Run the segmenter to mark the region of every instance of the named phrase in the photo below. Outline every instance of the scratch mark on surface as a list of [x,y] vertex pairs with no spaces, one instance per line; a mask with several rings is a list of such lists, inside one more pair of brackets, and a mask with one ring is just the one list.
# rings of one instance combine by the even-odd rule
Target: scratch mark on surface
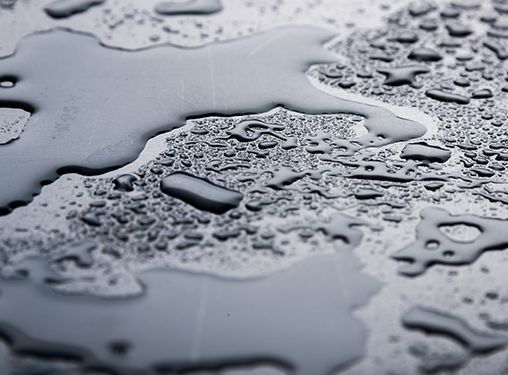
[[207,280],[203,277],[201,285],[200,298],[196,316],[195,328],[192,343],[191,355],[191,359],[198,359],[200,355],[201,339],[202,337],[204,321],[206,313],[208,296],[208,284]]
[[215,93],[216,93],[215,77],[213,65],[214,65],[213,60],[213,56],[212,56],[210,48],[208,48],[207,51],[208,60],[209,60],[208,68],[210,76],[212,91],[212,102],[214,110],[216,109],[216,97]]

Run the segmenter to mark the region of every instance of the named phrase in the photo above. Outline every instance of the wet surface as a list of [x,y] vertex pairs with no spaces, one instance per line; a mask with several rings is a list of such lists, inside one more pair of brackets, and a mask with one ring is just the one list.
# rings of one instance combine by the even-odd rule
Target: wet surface
[[[395,259],[406,260],[410,263],[399,271],[408,275],[415,275],[423,273],[425,269],[435,263],[456,264],[467,264],[473,262],[484,252],[490,250],[501,250],[508,246],[508,237],[503,233],[508,224],[508,220],[503,220],[466,215],[453,216],[443,210],[434,208],[429,208],[420,211],[421,221],[416,228],[417,242],[401,250],[394,255]],[[454,225],[467,225],[478,229],[480,233],[477,238],[469,240],[463,235],[457,240],[442,232],[441,227]]]
[[[168,46],[162,46],[135,52],[106,48],[91,36],[60,30],[29,36],[17,49],[15,54],[0,61],[0,74],[16,77],[17,85],[0,91],[0,104],[7,107],[24,109],[32,114],[30,122],[22,137],[0,149],[0,153],[4,161],[0,174],[11,176],[2,180],[0,202],[6,208],[28,200],[30,195],[38,193],[40,181],[52,180],[60,173],[76,171],[86,174],[95,174],[112,169],[133,159],[151,135],[183,125],[184,118],[209,113],[230,114],[260,112],[271,109],[275,104],[309,113],[352,113],[368,117],[365,126],[370,133],[355,140],[355,145],[343,144],[347,151],[368,146],[382,145],[420,135],[425,131],[423,126],[398,117],[385,109],[334,98],[317,90],[308,80],[304,73],[312,63],[331,61],[321,45],[329,38],[329,33],[316,29],[300,28],[276,30],[241,40],[190,50]],[[278,90],[268,90],[274,79],[288,82]],[[153,96],[145,94],[142,88],[159,94]],[[113,87],[124,94],[119,96],[110,91]],[[63,70],[57,61],[68,63]],[[34,59],[41,63],[37,66],[30,64]],[[27,158],[38,162],[23,163]],[[37,92],[45,92],[44,96],[37,97]],[[264,63],[267,59],[275,63]],[[23,168],[17,166],[21,161]]]
[[48,15],[54,18],[63,18],[72,16],[72,15],[84,12],[91,7],[103,4],[106,0],[56,0],[56,1],[49,3],[44,9]]
[[[507,4],[499,0],[491,2],[347,2],[149,1],[143,4],[110,0],[106,1],[1,2],[0,29],[10,32],[0,38],[0,174],[0,273],[1,372],[16,374],[62,373],[331,374],[390,374],[423,373],[499,374],[507,372],[506,262],[508,211],[507,51]],[[18,26],[17,18],[32,16],[32,27]],[[361,19],[373,20],[362,29]]]
[[[59,294],[38,283],[60,283],[58,276],[44,270],[44,266],[31,259],[26,267],[30,280],[6,280],[1,283],[4,304],[0,307],[2,314],[0,330],[9,340],[15,353],[79,360],[85,368],[106,368],[125,373],[137,373],[150,370],[165,372],[196,368],[211,368],[223,366],[225,361],[238,364],[258,362],[275,363],[295,369],[295,374],[326,373],[357,358],[364,344],[365,332],[361,325],[351,317],[351,308],[364,302],[375,290],[375,283],[366,278],[358,276],[357,266],[351,254],[314,257],[272,277],[234,282],[224,279],[185,272],[166,270],[151,270],[138,276],[145,292],[139,297],[127,299],[105,299],[98,297]],[[344,292],[347,287],[346,280],[357,285],[362,292],[351,296]],[[317,350],[311,361],[306,352]],[[123,343],[126,352],[113,349]],[[322,324],[321,329],[313,325],[318,321]],[[293,311],[288,315],[288,305]]]
[[161,182],[161,191],[166,194],[182,200],[202,211],[208,211],[217,214],[222,214],[229,210],[238,206],[243,197],[240,192],[228,189],[201,178],[182,172],[175,172],[163,178]]
[[159,14],[164,16],[173,15],[203,15],[216,13],[222,11],[222,4],[220,0],[191,0],[182,2],[176,1],[166,1],[157,3],[154,8],[155,12]]

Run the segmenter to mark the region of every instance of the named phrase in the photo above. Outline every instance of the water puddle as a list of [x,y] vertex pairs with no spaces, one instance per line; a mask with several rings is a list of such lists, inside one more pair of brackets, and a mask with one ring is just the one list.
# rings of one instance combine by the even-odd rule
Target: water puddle
[[[1,181],[0,205],[8,207],[11,202],[30,201],[32,194],[38,194],[40,181],[54,180],[58,173],[76,171],[85,174],[100,173],[131,161],[142,149],[147,139],[157,133],[184,125],[186,118],[215,113],[226,115],[266,111],[277,104],[306,113],[349,113],[363,116],[369,133],[355,140],[358,145],[344,144],[349,149],[382,145],[424,134],[422,125],[398,117],[385,109],[332,97],[315,89],[303,73],[313,64],[331,61],[333,57],[322,49],[322,43],[329,38],[329,33],[316,29],[294,27],[276,30],[245,39],[193,49],[182,49],[167,45],[138,51],[124,51],[102,46],[93,36],[62,30],[35,34],[23,40],[14,55],[0,60],[0,73],[17,77],[16,87],[0,90],[0,105],[28,110],[32,115],[21,138],[0,148],[0,154],[5,161],[1,173],[10,177]],[[268,90],[274,80],[288,83],[277,90]],[[58,61],[67,61],[66,69],[58,69]],[[39,90],[46,92],[44,97],[34,97],[33,93]],[[142,87],[158,95],[145,95]],[[29,63],[35,59],[40,62],[37,66]],[[113,94],[118,90],[125,92],[121,96]]]
[[[357,263],[347,252],[330,256],[316,256],[298,264],[288,270],[266,278],[238,281],[173,270],[151,270],[138,275],[145,291],[137,298],[107,299],[82,295],[65,295],[51,290],[49,285],[61,282],[56,274],[50,272],[41,261],[28,260],[20,266],[28,271],[28,279],[5,279],[1,281],[2,297],[0,301],[0,331],[8,340],[13,350],[18,354],[78,360],[84,368],[105,368],[127,373],[149,369],[162,372],[201,368],[216,368],[224,365],[269,362],[292,368],[296,374],[324,374],[358,359],[365,343],[365,329],[351,316],[351,309],[364,304],[377,288],[376,283],[359,273]],[[349,284],[355,284],[356,293],[352,294],[344,292]],[[316,353],[309,359],[308,351]]]

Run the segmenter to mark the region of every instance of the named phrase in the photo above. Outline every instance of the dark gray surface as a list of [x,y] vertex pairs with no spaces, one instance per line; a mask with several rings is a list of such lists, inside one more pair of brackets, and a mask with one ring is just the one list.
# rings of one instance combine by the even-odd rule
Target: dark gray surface
[[[16,312],[5,315],[21,329],[10,333],[26,340],[23,327],[49,342],[61,338],[66,349],[88,345],[78,329],[73,340],[21,313],[29,302],[56,312],[47,321],[54,322],[61,311],[74,308],[69,299],[131,304],[141,311],[152,290],[159,290],[160,282],[144,291],[137,280],[156,275],[172,278],[184,277],[190,289],[196,274],[209,285],[224,281],[212,294],[219,297],[249,281],[234,281],[253,277],[268,285],[319,260],[340,257],[342,266],[349,265],[337,285],[327,279],[319,286],[314,276],[296,275],[295,287],[280,292],[264,291],[260,295],[271,298],[269,305],[282,306],[283,315],[297,318],[298,305],[313,298],[285,299],[286,294],[313,288],[311,294],[333,303],[327,296],[338,287],[345,293],[334,307],[311,310],[318,315],[332,313],[331,324],[362,324],[368,328],[367,348],[363,328],[340,339],[357,343],[353,352],[338,348],[335,353],[310,348],[304,357],[294,351],[296,338],[271,353],[270,361],[286,361],[302,373],[319,373],[365,354],[361,360],[341,370],[349,374],[398,373],[444,369],[469,374],[505,373],[506,354],[501,344],[493,351],[471,350],[456,337],[472,332],[504,341],[506,240],[504,231],[507,215],[505,76],[502,3],[416,5],[392,14],[385,24],[341,37],[326,47],[337,55],[338,62],[310,68],[310,79],[303,74],[311,59],[289,77],[286,71],[268,88],[270,98],[280,92],[280,82],[304,79],[307,90],[297,110],[316,114],[307,115],[279,109],[247,116],[197,118],[178,130],[151,140],[137,162],[103,176],[84,178],[71,173],[46,186],[31,203],[1,218],[0,232],[4,274],[13,273],[28,255],[37,255],[41,263],[49,262],[63,283],[40,284],[40,278],[7,282],[30,289],[51,288],[51,293],[79,293],[55,298],[4,299]],[[315,14],[326,15],[337,29],[347,21],[350,4],[340,3],[338,14],[328,2],[311,6],[304,1],[276,6],[225,1],[223,11],[209,16],[151,19],[142,9],[152,10],[153,4],[138,5],[131,19],[150,21],[138,24],[126,16],[105,35],[103,24],[116,25],[115,17],[132,11],[114,1],[59,22],[97,33],[101,39],[133,47],[141,43],[157,43],[162,36],[149,30],[172,26],[166,37],[190,45],[208,40],[236,38],[257,13],[263,21],[246,33],[297,20],[319,25]],[[244,199],[224,214],[214,214],[161,192],[161,180],[180,170],[242,193]],[[347,99],[362,103],[358,108],[385,107],[392,113],[420,124],[419,132],[391,138],[372,138],[391,128],[389,120],[376,130],[360,116],[343,113],[344,107],[323,108],[313,95],[341,104]],[[227,368],[233,366],[235,349],[243,352],[241,362],[258,360],[254,333],[226,336],[240,345],[216,346],[218,334],[206,334],[202,341],[213,340],[215,350],[226,349],[213,358]],[[305,327],[317,337],[337,339],[314,314],[317,324],[292,324],[281,317],[254,331],[265,338],[287,326],[300,338]],[[150,363],[145,351],[151,339],[167,340],[155,318],[152,334],[114,343],[113,352],[122,354],[128,347]],[[398,263],[390,256],[409,252],[413,265],[437,263],[413,279],[397,273]],[[24,355],[13,357],[18,373],[31,373],[49,366],[39,359]],[[36,26],[38,8],[19,3],[1,17],[9,19],[30,9]],[[359,22],[387,5],[373,3],[352,17]],[[407,311],[413,312],[413,326],[439,335],[417,333],[401,324]],[[366,304],[372,286],[365,274],[373,275],[384,287]],[[213,25],[228,28],[228,22],[240,18],[243,11],[251,15],[221,35]],[[264,301],[258,297],[243,319],[243,324],[256,315]],[[12,145],[23,140],[16,125],[5,132]],[[132,314],[111,308],[118,322],[128,322]],[[99,357],[108,351],[96,343],[89,345]],[[354,138],[375,142],[369,149],[354,143]],[[50,371],[75,365],[52,361]],[[86,112],[102,112],[98,98]],[[327,276],[327,261],[313,275]],[[292,85],[288,92],[301,94],[303,86]],[[326,360],[313,362],[314,353],[326,354]],[[128,159],[133,160],[145,141],[141,141]],[[370,120],[388,112],[383,109],[371,113]],[[162,293],[181,293],[176,287],[167,287]],[[270,61],[283,61],[273,53],[265,54]],[[175,353],[190,335],[184,332]],[[199,185],[183,187],[195,195]],[[351,256],[351,250],[360,260],[362,271]],[[346,296],[357,296],[357,302],[350,305]],[[108,358],[105,362],[118,367],[118,360]],[[211,104],[197,114],[212,113]],[[359,310],[353,320],[351,308],[361,305]],[[13,35],[23,28],[10,24]],[[147,121],[154,114],[146,113],[139,120]],[[172,313],[184,310],[164,305]],[[417,59],[419,75],[411,69]],[[117,133],[101,139],[108,143]],[[345,312],[340,319],[332,310]],[[104,328],[104,342],[111,332]],[[246,327],[239,321],[237,332]],[[8,50],[11,40],[1,45]],[[263,105],[262,112],[275,106]],[[112,155],[103,152],[104,161]]]

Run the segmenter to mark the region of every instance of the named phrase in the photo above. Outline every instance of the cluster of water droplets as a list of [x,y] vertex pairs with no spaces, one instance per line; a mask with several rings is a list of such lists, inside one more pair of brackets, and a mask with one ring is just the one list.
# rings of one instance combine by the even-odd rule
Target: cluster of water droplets
[[362,119],[356,116],[313,116],[297,114],[280,109],[266,115],[254,118],[217,118],[191,121],[187,129],[167,138],[167,149],[154,160],[127,174],[109,178],[90,178],[84,182],[90,200],[83,209],[68,207],[66,215],[71,233],[66,237],[50,241],[44,248],[69,249],[69,239],[94,242],[101,245],[89,252],[107,254],[124,265],[132,263],[134,269],[158,263],[216,273],[243,276],[264,273],[286,266],[290,262],[315,253],[333,251],[335,240],[347,246],[358,245],[361,234],[354,226],[366,223],[343,215],[339,212],[354,200],[368,202],[383,196],[383,192],[359,181],[347,179],[347,170],[339,164],[320,160],[321,152],[316,151],[315,140],[324,134],[332,140],[343,141],[354,136],[350,128],[355,123],[361,124]]
[[[506,4],[502,0],[490,2],[417,3],[389,17],[386,27],[367,31],[331,46],[344,57],[338,64],[319,67],[314,73],[320,81],[337,89],[372,97],[390,104],[415,107],[432,116],[436,122],[436,132],[424,136],[424,141],[407,144],[399,155],[385,150],[352,165],[361,169],[366,163],[381,160],[381,166],[397,163],[398,169],[409,180],[407,171],[415,168],[411,165],[414,159],[439,166],[430,181],[417,184],[427,190],[422,196],[410,183],[391,196],[396,200],[405,195],[422,207],[423,197],[431,194],[435,207],[422,208],[415,233],[417,238],[392,254],[395,259],[401,261],[399,272],[404,275],[419,275],[435,264],[460,265],[474,263],[485,251],[506,249],[508,238],[502,229],[507,227],[506,210],[507,197],[506,158],[508,143],[507,113],[504,104],[507,88],[506,63]],[[506,346],[506,336],[501,333],[477,333],[458,315],[443,310],[437,304],[435,308],[417,306],[408,310],[401,320],[407,328],[416,328],[439,337],[448,337],[463,347],[461,351],[440,343],[439,339],[410,346],[409,353],[420,361],[420,369],[427,372],[455,370],[468,365],[473,355],[499,350]],[[506,301],[501,290],[479,284],[475,291],[459,286],[463,277],[457,277],[462,271],[442,267],[430,276],[423,276],[412,282],[413,293],[401,286],[396,286],[406,298],[426,305],[425,297],[438,292],[439,274],[448,272],[449,283],[457,283],[455,291],[480,297],[464,297],[462,306],[471,317],[475,307],[486,306],[496,312]],[[498,331],[504,330],[487,312],[473,318]],[[396,347],[400,341],[406,345],[413,339],[405,333],[405,341],[397,337],[390,341]],[[413,290],[418,285],[430,286],[429,292]],[[478,266],[482,274],[488,274],[491,267]],[[452,202],[457,202],[452,214],[442,207],[453,207]],[[483,342],[489,342],[488,349],[481,349]],[[390,360],[386,359],[384,368],[390,368]],[[474,373],[475,363],[467,368]],[[471,208],[480,215],[469,214]],[[393,282],[402,283],[396,277]],[[361,178],[368,178],[363,172]]]
[[[506,71],[506,3],[497,0],[489,4],[453,2],[442,7],[428,2],[409,7],[391,16],[385,27],[358,33],[329,47],[342,55],[338,63],[313,67],[310,74],[330,90],[344,90],[393,105],[414,107],[432,116],[436,125],[423,136],[413,135],[404,139],[385,139],[383,134],[377,134],[375,148],[354,140],[369,133],[363,129],[364,118],[354,115],[305,115],[280,108],[265,114],[235,117],[211,117],[189,121],[186,127],[167,136],[165,149],[156,158],[122,175],[86,178],[77,182],[78,193],[70,202],[62,202],[59,217],[64,221],[65,230],[36,231],[25,237],[5,236],[0,243],[5,272],[15,268],[16,261],[34,253],[47,260],[62,279],[50,287],[65,292],[89,292],[96,295],[130,296],[144,291],[136,276],[140,271],[162,266],[241,278],[270,274],[314,254],[331,254],[358,246],[365,231],[382,236],[386,228],[396,228],[417,211],[419,215],[414,237],[406,246],[370,255],[401,260],[401,274],[418,276],[435,264],[450,266],[474,263],[485,251],[506,249],[506,225],[508,143],[507,112],[503,105],[508,86]],[[438,371],[463,367],[473,357],[505,348],[507,340],[502,334],[487,333],[487,329],[505,330],[503,321],[482,314],[486,332],[478,330],[454,313],[424,306],[422,301],[401,316],[403,326],[449,338],[464,349],[460,354],[436,356],[426,345],[409,345],[411,355],[421,361],[423,371]],[[453,214],[438,206],[449,207],[459,195],[475,205],[489,204],[489,215]],[[18,137],[23,128],[7,127],[1,132],[7,142]],[[497,293],[489,290],[482,301],[500,301]],[[476,233],[469,238],[463,226]],[[45,192],[31,204],[39,205]]]

